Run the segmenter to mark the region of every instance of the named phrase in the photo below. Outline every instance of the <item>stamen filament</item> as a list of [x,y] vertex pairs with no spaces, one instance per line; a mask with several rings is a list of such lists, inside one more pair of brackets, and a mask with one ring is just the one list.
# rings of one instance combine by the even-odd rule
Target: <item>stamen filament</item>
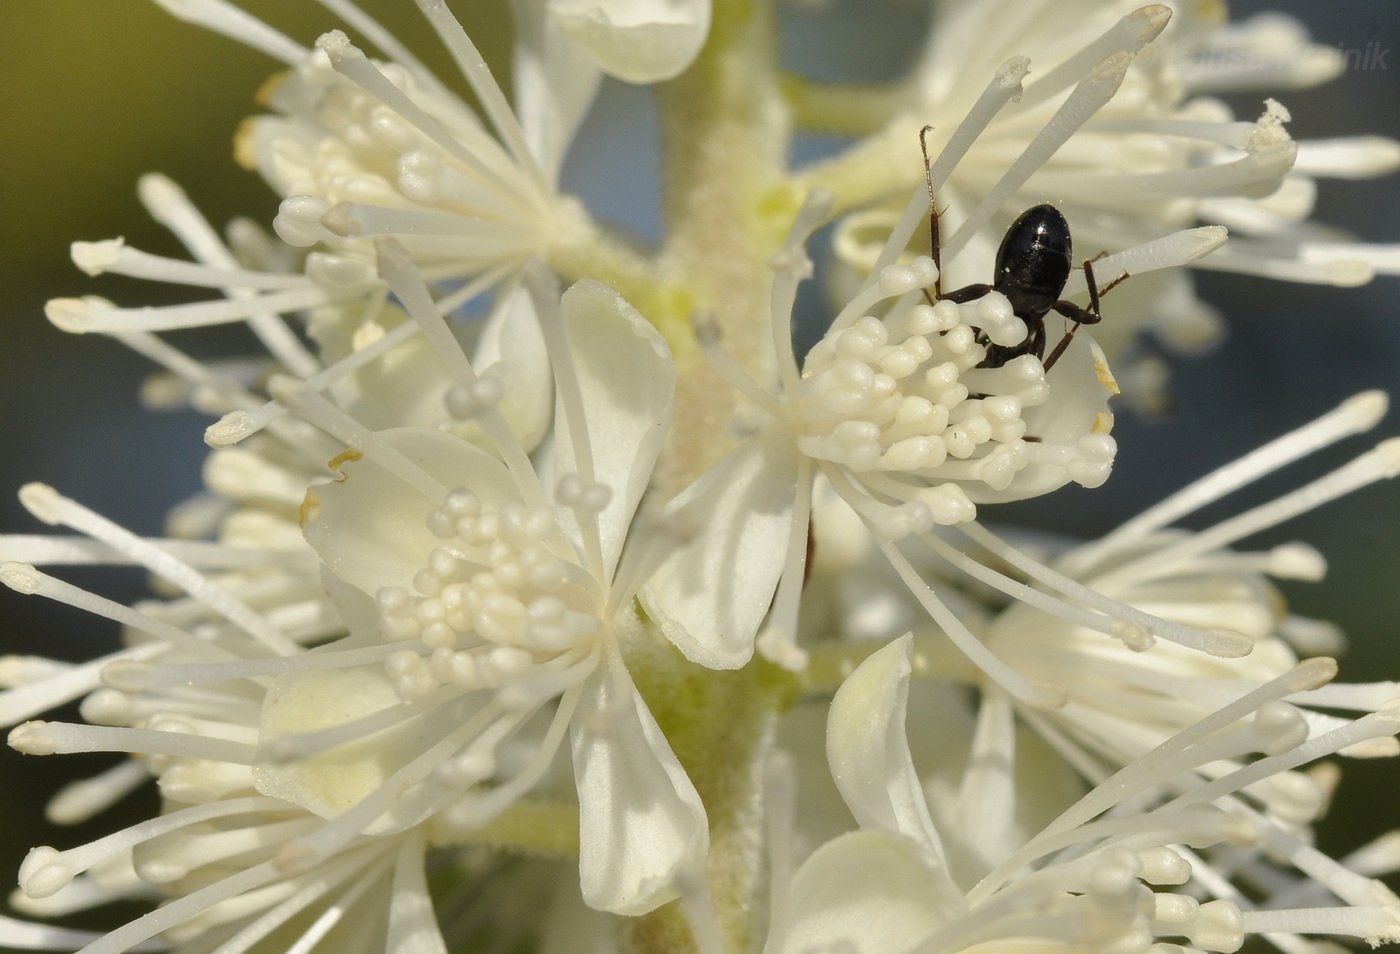
[[[172,231],[198,261],[221,269],[240,270],[239,263],[215,230],[174,181],[159,174],[146,174],[138,183],[138,195],[151,216]],[[293,308],[272,308],[249,315],[247,319],[250,328],[274,357],[293,373],[306,376],[314,373],[321,366],[277,313]],[[264,300],[248,289],[234,288],[226,291],[231,299],[250,303]]]
[[784,247],[770,259],[769,267],[775,272],[770,297],[770,329],[782,389],[789,392],[796,387],[800,375],[793,349],[791,317],[799,283],[812,275],[813,265],[805,250],[808,239],[830,216],[835,203],[835,195],[820,189],[814,189],[809,192],[790,229]]
[[[1233,658],[1246,655],[1253,649],[1253,642],[1245,634],[1227,630],[1203,630],[1158,617],[1104,595],[1103,591],[1109,587],[1096,577],[1094,587],[1087,586],[1035,560],[1001,540],[979,523],[973,521],[958,525],[958,529],[981,546],[1033,579],[1097,610],[1116,621],[1125,621],[1147,628],[1152,635],[1223,658]],[[1014,597],[1030,603],[1033,599],[1003,590]]]
[[1140,540],[1263,476],[1348,437],[1368,431],[1378,423],[1388,410],[1388,397],[1382,391],[1366,391],[1348,399],[1332,411],[1193,482],[1120,526],[1097,541],[1079,548],[1064,561],[1080,568],[1096,564],[1107,554]]
[[[876,281],[885,267],[893,263],[907,246],[917,228],[927,219],[930,199],[928,188],[930,182],[935,195],[977,139],[1006,104],[1022,96],[1022,82],[1030,70],[1030,60],[1016,55],[1001,65],[992,80],[954,132],[929,170],[928,181],[917,186],[866,280],[867,286]],[[948,253],[944,261],[953,257]]]
[[88,752],[114,752],[214,760],[239,765],[253,765],[255,753],[254,746],[228,740],[195,735],[182,732],[57,722],[34,721],[21,724],[10,732],[9,745],[27,754],[43,755]]
[[449,490],[405,455],[379,438],[376,433],[354,419],[321,395],[307,390],[303,381],[279,376],[269,381],[269,388],[275,399],[296,411],[299,416],[330,434],[351,448],[369,457],[433,503],[440,503]]
[[[478,382],[478,376],[443,318],[442,314],[402,246],[392,238],[376,241],[381,273],[436,353],[457,380],[470,389]],[[536,507],[545,505],[545,496],[525,450],[498,408],[485,409],[478,419],[513,475],[527,505]],[[542,319],[540,323],[542,327],[548,323]]]
[[283,656],[297,655],[301,649],[269,624],[266,619],[205,576],[158,547],[120,527],[43,484],[31,483],[20,489],[20,500],[36,518],[50,524],[62,524],[101,541],[127,554],[136,562],[169,581],[237,625],[273,652]]
[[1086,122],[1114,96],[1133,58],[1121,52],[1105,59],[1094,68],[1093,72],[1078,84],[1063,104],[958,229],[951,238],[943,243],[945,260],[953,258],[967,242],[1010,198],[1031,175],[1038,169]]
[[296,66],[304,60],[309,51],[266,24],[225,0],[157,0],[158,4],[179,19],[203,27],[260,51],[291,66]]
[[1192,535],[1151,555],[1119,566],[1096,579],[1098,585],[1106,587],[1137,578],[1156,578],[1174,571],[1196,555],[1225,547],[1238,540],[1273,526],[1381,479],[1391,479],[1400,473],[1400,438],[1393,438],[1377,445],[1374,449],[1328,475],[1274,500],[1226,520],[1209,529]]

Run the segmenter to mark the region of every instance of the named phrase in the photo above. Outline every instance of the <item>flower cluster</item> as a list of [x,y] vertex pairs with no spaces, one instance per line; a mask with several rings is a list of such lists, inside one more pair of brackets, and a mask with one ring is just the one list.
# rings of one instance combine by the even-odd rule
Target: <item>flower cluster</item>
[[[73,244],[77,266],[218,293],[184,305],[127,308],[95,297],[51,301],[47,316],[63,331],[113,336],[163,367],[146,396],[209,412],[205,494],[174,509],[167,538],[141,538],[45,484],[20,489],[25,509],[63,534],[0,536],[0,582],[120,623],[123,646],[80,666],[16,655],[0,659],[0,716],[21,753],[122,752],[127,761],[58,793],[50,815],[83,822],[149,783],[160,792],[159,814],[84,845],[34,848],[21,866],[6,943],[89,954],[308,951],[958,952],[980,949],[1233,952],[1254,935],[1291,954],[1322,950],[1314,936],[1400,941],[1400,901],[1379,878],[1400,868],[1393,838],[1338,862],[1313,844],[1338,771],[1322,758],[1400,755],[1400,683],[1334,684],[1339,637],[1326,623],[1290,615],[1271,579],[1320,579],[1325,560],[1301,542],[1252,553],[1237,544],[1324,502],[1400,473],[1400,440],[1387,440],[1315,481],[1201,531],[1175,525],[1224,495],[1379,424],[1388,400],[1371,391],[1195,482],[1102,538],[1064,542],[986,526],[997,505],[1111,480],[1114,373],[1146,330],[1189,344],[1213,321],[1180,266],[1193,264],[1303,281],[1360,282],[1395,260],[1391,250],[1315,237],[1311,176],[1380,174],[1400,164],[1400,145],[1371,138],[1295,144],[1273,99],[1251,123],[1200,93],[1267,80],[1286,88],[1332,77],[1305,36],[1274,19],[1227,26],[1211,4],[940,2],[908,78],[888,89],[826,87],[777,67],[778,15],[768,0],[517,0],[513,104],[444,0],[417,0],[473,94],[470,104],[350,0],[321,0],[339,26],[304,46],[222,0],[158,0],[173,13],[266,52],[285,66],[237,138],[237,156],[282,198],[267,231],[245,223],[221,237],[172,181],[147,176],[140,197],[190,257],[157,257],[114,240]],[[657,248],[636,248],[561,189],[561,167],[605,75],[652,88],[663,126],[667,224]],[[142,566],[161,595],[126,606],[47,572],[83,562]],[[828,234],[835,308],[810,351],[794,344],[795,301]],[[262,348],[238,366],[198,362],[160,333],[237,322]],[[121,900],[147,911],[102,935],[39,923]],[[835,130],[851,140],[839,154],[797,169],[785,158],[794,128]],[[1253,77],[1229,51],[1269,46],[1293,71]],[[1066,220],[1099,259],[1074,260]],[[1049,210],[1028,233],[1020,209],[1049,199]],[[78,701],[83,723],[38,718]]]

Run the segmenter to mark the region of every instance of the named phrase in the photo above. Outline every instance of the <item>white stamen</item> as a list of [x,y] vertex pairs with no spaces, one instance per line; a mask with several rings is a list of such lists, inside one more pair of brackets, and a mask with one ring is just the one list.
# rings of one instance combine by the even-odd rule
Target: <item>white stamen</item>
[[[444,319],[402,245],[391,239],[380,239],[376,244],[381,273],[437,354],[457,380],[469,390],[475,387],[479,378]],[[544,495],[524,448],[498,409],[482,411],[479,421],[514,477],[526,502],[533,506],[544,504]]]
[[961,225],[951,238],[943,243],[945,260],[953,258],[968,241],[1033,173],[1049,159],[1073,134],[1114,96],[1133,58],[1121,52],[1105,59],[1094,68],[1093,72],[1078,84],[1063,104]]
[[[1151,634],[1185,646],[1225,658],[1235,658],[1248,655],[1254,644],[1245,634],[1228,630],[1203,630],[1157,617],[1103,595],[1103,591],[1109,588],[1097,577],[1092,588],[1068,576],[1034,560],[1002,541],[980,524],[971,522],[959,525],[959,529],[987,550],[1037,581],[1102,612],[1114,621],[1109,630],[1101,630],[1100,625],[1082,624],[1101,631],[1114,632],[1119,621],[1143,627]],[[989,575],[988,581],[1002,589],[993,572],[983,567],[981,572]],[[966,572],[973,574],[973,568],[960,566]],[[1007,580],[1014,588],[1015,582]]]
[[418,0],[419,7],[432,24],[475,94],[481,102],[494,127],[519,166],[527,172],[541,191],[549,192],[548,181],[526,144],[526,137],[508,101],[470,38],[442,0]]
[[1016,105],[1016,111],[1025,111],[1043,102],[1092,70],[1110,56],[1123,55],[1133,56],[1158,37],[1172,17],[1171,8],[1161,4],[1151,4],[1133,11],[1120,19],[1109,30],[1028,86],[1025,93]]
[[62,524],[86,534],[128,554],[134,561],[168,580],[245,630],[250,635],[278,655],[289,656],[298,654],[300,649],[274,628],[259,614],[191,567],[151,544],[42,484],[32,483],[21,488],[20,500],[33,515],[49,524]]
[[223,0],[157,0],[160,6],[181,20],[198,25],[247,45],[294,67],[306,58],[308,50],[239,8]]
[[1272,441],[1194,482],[1120,526],[1099,540],[1080,549],[1070,558],[1077,567],[1093,565],[1105,554],[1151,534],[1265,475],[1345,438],[1371,430],[1388,410],[1388,397],[1382,391],[1367,391],[1348,399],[1332,411],[1294,431]]
[[[1022,82],[1030,70],[1030,60],[1020,56],[1012,58],[1000,66],[991,82],[954,132],[929,170],[929,178],[935,195],[970,148],[1004,106],[1022,96]],[[867,286],[877,280],[877,276],[903,252],[917,227],[927,218],[930,199],[926,182],[917,186],[900,219],[882,250],[866,282]]]

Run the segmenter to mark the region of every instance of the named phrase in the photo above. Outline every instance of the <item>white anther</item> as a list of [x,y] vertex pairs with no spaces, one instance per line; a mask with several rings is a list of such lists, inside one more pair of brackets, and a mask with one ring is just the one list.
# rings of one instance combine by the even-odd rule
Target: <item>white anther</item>
[[1304,826],[1314,823],[1326,806],[1327,798],[1316,780],[1300,772],[1290,771],[1280,773],[1249,786],[1244,790],[1266,804],[1270,815],[1289,825]]
[[409,650],[399,650],[386,657],[384,663],[386,673],[395,679],[418,672],[423,666],[422,658],[416,652]]
[[896,507],[880,508],[872,515],[873,529],[878,536],[891,541],[897,541],[913,534],[924,533],[932,529],[934,519],[927,506],[920,502],[911,502]]
[[1268,755],[1277,755],[1290,750],[1307,740],[1309,732],[1307,722],[1296,706],[1279,700],[1274,700],[1264,704],[1256,711],[1252,726],[1260,741],[1260,751]]
[[417,619],[411,616],[383,616],[380,621],[380,632],[386,641],[405,641],[417,638],[420,634],[420,627]]
[[433,548],[429,556],[428,568],[433,575],[441,579],[445,579],[454,573],[458,565],[458,560],[451,552],[443,548]]
[[[594,513],[601,512],[611,500],[611,488],[600,482],[586,483],[575,473],[569,473],[559,479],[556,489],[556,498],[560,503],[573,509]],[[540,536],[549,528],[542,526]],[[552,514],[548,518],[552,526]]]
[[441,590],[442,580],[427,569],[417,571],[413,578],[413,584],[416,591],[424,595],[435,595]]
[[1162,892],[1153,895],[1154,907],[1153,920],[1173,924],[1183,924],[1191,921],[1198,916],[1200,904],[1197,900],[1185,895]]
[[1022,455],[1018,453],[1018,449],[1010,446],[999,446],[979,461],[976,470],[977,477],[991,489],[1001,491],[1008,488],[1021,468],[1022,462]]
[[1243,918],[1238,907],[1234,902],[1226,900],[1216,900],[1201,904],[1195,923],[1188,931],[1187,935],[1195,946],[1207,951],[1226,952],[1236,951],[1241,946]]
[[1269,551],[1266,572],[1277,579],[1290,579],[1317,582],[1325,577],[1327,569],[1326,559],[1320,552],[1310,545],[1300,542],[1294,542],[1278,546]]
[[430,533],[441,539],[449,539],[457,535],[457,520],[443,509],[434,509],[428,513],[425,523]]
[[1144,652],[1148,650],[1154,645],[1156,638],[1150,630],[1141,623],[1120,618],[1115,618],[1110,627],[1110,634],[1122,642],[1124,646],[1134,652]]
[[926,398],[918,395],[904,396],[895,414],[894,421],[897,426],[920,429],[924,434],[941,430],[946,424],[946,410],[943,411],[943,421],[937,419],[936,406]]
[[1137,857],[1129,851],[1109,848],[1090,874],[1089,893],[1098,905],[1115,906],[1137,894],[1140,884],[1137,879],[1139,869]]
[[991,395],[983,399],[980,407],[982,414],[992,421],[999,422],[1018,420],[1022,409],[1021,401],[1014,395]]
[[498,406],[504,395],[504,388],[495,375],[485,374],[470,384],[458,384],[447,390],[444,396],[444,405],[450,415],[459,420],[471,420],[493,410]]
[[64,860],[63,853],[51,847],[41,846],[31,849],[20,866],[18,879],[20,887],[26,897],[35,900],[50,897],[69,884],[78,872]]
[[441,160],[434,154],[424,151],[410,151],[400,156],[397,163],[398,185],[401,192],[410,199],[428,205],[434,204],[442,196],[441,176],[444,168]]
[[954,362],[944,362],[930,368],[925,372],[924,379],[927,386],[935,392],[941,392],[956,384],[960,376],[960,371]]
[[306,257],[305,274],[318,284],[343,288],[357,288],[376,281],[375,269],[370,262],[346,256],[321,252],[313,252]]
[[880,469],[899,471],[914,470],[935,465],[929,464],[935,453],[933,441],[926,437],[916,436],[897,441],[884,452],[879,463]]
[[929,488],[920,493],[919,500],[929,509],[936,525],[948,526],[976,519],[976,508],[962,488],[955,483],[949,482]]
[[975,302],[975,314],[979,323],[985,325],[989,323],[995,325],[1000,325],[1015,317],[1013,309],[1009,301],[1005,295],[993,290]]
[[946,299],[941,299],[932,306],[932,314],[934,318],[934,326],[933,331],[944,333],[951,331],[962,324],[960,307],[955,303]]
[[330,237],[321,220],[329,210],[329,203],[321,198],[308,195],[299,195],[286,198],[280,203],[278,212],[273,221],[273,229],[282,240],[295,247],[309,247]]
[[961,324],[949,330],[941,339],[943,345],[946,350],[955,355],[964,356],[969,355],[976,348],[980,353],[985,351],[977,344],[973,330],[969,325]]
[[481,501],[472,491],[464,487],[458,487],[450,492],[444,500],[443,507],[447,512],[457,518],[477,516],[481,511]]
[[925,273],[915,268],[895,264],[884,267],[879,274],[879,292],[885,297],[895,297],[931,284],[933,279],[924,282],[923,277]]
[[910,268],[914,273],[917,283],[917,287],[926,288],[932,286],[939,277],[939,270],[931,257],[924,255],[919,255],[910,264]]
[[457,652],[452,655],[451,664],[451,682],[461,688],[468,689],[478,688],[481,684],[481,674],[475,656],[468,652]]
[[1190,864],[1178,852],[1166,847],[1156,847],[1143,850],[1138,853],[1142,879],[1152,884],[1163,885],[1185,884],[1193,873]]
[[942,325],[932,306],[921,303],[908,310],[903,317],[905,326],[910,336],[922,336],[932,334],[942,329]]
[[457,637],[457,631],[448,621],[436,621],[423,626],[421,637],[426,645],[436,648],[450,648],[455,645]]
[[[135,706],[132,699],[126,692],[113,688],[101,688],[89,694],[80,705],[80,713],[85,721],[95,725],[120,726],[128,724]],[[103,678],[107,678],[106,670],[110,667],[104,667]]]

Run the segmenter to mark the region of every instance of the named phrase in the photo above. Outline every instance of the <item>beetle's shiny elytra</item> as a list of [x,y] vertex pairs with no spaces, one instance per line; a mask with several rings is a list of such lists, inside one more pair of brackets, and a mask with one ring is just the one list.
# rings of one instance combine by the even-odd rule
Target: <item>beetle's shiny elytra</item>
[[[1079,325],[1100,322],[1100,296],[1128,277],[1125,273],[1100,291],[1095,281],[1091,260],[1083,263],[1090,299],[1089,309],[1060,298],[1073,267],[1073,250],[1069,225],[1063,214],[1053,205],[1041,204],[1024,211],[1006,231],[997,253],[993,284],[976,283],[945,293],[936,281],[933,299],[964,303],[977,300],[994,290],[1006,296],[1016,316],[1027,325],[1027,337],[1018,345],[1004,346],[982,341],[988,351],[980,366],[998,368],[1019,355],[1032,354],[1042,359],[1045,370],[1051,369],[1068,346]],[[931,257],[941,267],[939,216],[934,198],[926,138],[931,127],[925,127],[920,135],[929,187]],[[1044,318],[1052,309],[1075,323],[1047,358],[1043,357],[1046,335]]]

